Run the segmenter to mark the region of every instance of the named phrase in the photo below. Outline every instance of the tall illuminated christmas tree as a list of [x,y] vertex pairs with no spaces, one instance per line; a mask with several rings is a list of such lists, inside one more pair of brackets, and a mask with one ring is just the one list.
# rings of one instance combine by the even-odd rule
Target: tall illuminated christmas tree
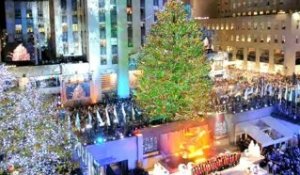
[[210,66],[203,56],[203,44],[201,40],[201,33],[199,29],[199,25],[192,19],[188,18],[182,2],[178,0],[170,0],[165,4],[165,9],[157,14],[158,19],[157,23],[153,25],[146,44],[142,49],[141,58],[138,69],[142,71],[142,75],[139,79],[139,85],[137,90],[136,99],[139,104],[152,119],[177,120],[193,118],[198,117],[199,112],[203,114],[209,111],[209,97],[212,85],[211,81],[208,77]]
[[1,157],[0,164],[0,170],[6,170],[13,171],[15,170],[24,175],[39,174],[58,174],[57,172],[58,165],[65,159],[71,158],[71,145],[68,137],[67,136],[69,129],[64,123],[65,122],[57,120],[57,112],[54,100],[45,96],[40,94],[34,86],[30,82],[23,92],[16,87],[16,78],[7,71],[5,67],[0,65],[0,87],[5,87],[0,89],[0,153]]

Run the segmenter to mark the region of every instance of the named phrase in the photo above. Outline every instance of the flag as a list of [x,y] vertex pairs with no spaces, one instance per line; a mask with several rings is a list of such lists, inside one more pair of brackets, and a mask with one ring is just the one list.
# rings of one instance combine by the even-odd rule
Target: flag
[[273,88],[271,84],[270,84],[268,88],[269,95],[271,96],[275,95],[273,93]]
[[108,107],[107,105],[105,109],[106,117],[106,122],[107,126],[110,126],[111,125],[110,120],[109,114],[108,111]]
[[135,110],[132,104],[132,120],[135,121]]
[[122,111],[124,123],[126,123],[126,113],[124,107],[124,103],[122,103],[122,107],[121,105],[122,109]]
[[297,84],[296,95],[295,103],[299,103],[300,101],[300,96],[299,98],[300,92],[300,84]]
[[86,128],[89,128],[87,129],[92,128],[92,114],[91,116],[90,112],[88,112],[88,122],[86,126]]
[[252,95],[254,92],[254,86],[251,86],[250,93],[249,91],[248,95]]
[[115,117],[113,122],[116,124],[120,123],[119,122],[118,115],[117,114],[116,105],[114,105],[114,109],[113,114],[114,112],[114,117]]
[[248,98],[248,94],[249,88],[246,88],[245,92],[244,93],[244,99],[247,100]]
[[98,110],[96,112],[96,117],[98,121],[100,127],[104,126],[105,124],[102,119]]
[[288,98],[288,88],[286,84],[284,99],[287,100]]
[[288,101],[292,102],[293,100],[294,90],[295,89],[291,88],[289,93],[289,97]]
[[278,101],[279,99],[281,103],[282,95],[282,89],[283,88],[279,87],[278,97]]
[[79,115],[78,111],[76,115],[75,125],[78,131],[79,130],[80,132],[81,128]]
[[267,84],[265,85],[263,91],[264,89],[264,96],[267,95],[268,89],[268,87],[271,85]]
[[257,84],[255,91],[255,95],[258,95],[259,91],[259,86]]
[[71,119],[70,115],[68,115],[67,122],[68,129],[71,129],[72,124],[71,123]]

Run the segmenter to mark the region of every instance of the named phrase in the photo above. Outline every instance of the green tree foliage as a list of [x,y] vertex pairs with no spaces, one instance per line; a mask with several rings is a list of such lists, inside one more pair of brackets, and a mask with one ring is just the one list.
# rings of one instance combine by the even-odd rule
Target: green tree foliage
[[210,65],[203,56],[203,44],[201,40],[201,33],[198,24],[192,19],[188,19],[182,2],[177,0],[169,0],[166,5],[165,9],[157,14],[158,19],[157,23],[153,25],[146,44],[141,51],[141,59],[137,68],[142,71],[142,75],[139,79],[139,83],[136,95],[136,100],[139,104],[146,112],[149,117],[154,120],[160,118],[167,120],[179,120],[197,117],[199,113],[204,113],[209,111],[209,102],[212,83],[208,76],[210,69]]

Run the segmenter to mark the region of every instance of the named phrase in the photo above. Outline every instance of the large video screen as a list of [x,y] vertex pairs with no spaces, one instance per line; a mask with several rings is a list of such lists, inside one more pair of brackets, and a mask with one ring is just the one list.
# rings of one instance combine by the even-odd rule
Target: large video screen
[[85,99],[90,97],[90,82],[80,82],[82,83],[66,84],[66,96],[67,100],[76,100]]

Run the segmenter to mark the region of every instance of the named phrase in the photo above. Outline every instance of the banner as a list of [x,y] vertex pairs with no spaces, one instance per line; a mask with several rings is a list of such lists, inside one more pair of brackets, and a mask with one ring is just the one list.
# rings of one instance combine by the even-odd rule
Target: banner
[[220,139],[226,137],[227,135],[228,130],[227,129],[227,125],[225,119],[225,115],[223,114],[216,114],[215,119],[215,139]]

